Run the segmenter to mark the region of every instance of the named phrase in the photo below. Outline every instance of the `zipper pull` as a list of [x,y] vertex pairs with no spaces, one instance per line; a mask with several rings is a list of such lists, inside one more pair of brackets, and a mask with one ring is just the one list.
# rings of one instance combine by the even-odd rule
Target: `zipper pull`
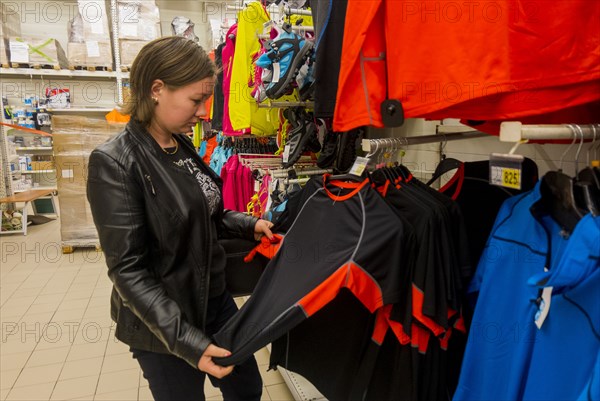
[[148,181],[150,185],[151,189],[153,195],[157,195],[156,194],[150,175],[146,174],[145,177]]

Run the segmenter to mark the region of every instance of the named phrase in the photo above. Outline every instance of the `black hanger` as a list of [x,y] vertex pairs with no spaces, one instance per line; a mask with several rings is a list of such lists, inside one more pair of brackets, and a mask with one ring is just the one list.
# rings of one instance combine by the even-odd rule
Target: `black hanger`
[[542,197],[541,201],[545,206],[552,218],[566,230],[572,232],[579,220],[584,216],[584,212],[579,207],[575,195],[574,182],[572,178],[559,171],[550,171],[544,175],[541,181],[540,188]]
[[425,184],[431,187],[431,184],[440,178],[444,174],[452,170],[459,168],[463,163],[462,161],[452,158],[446,158],[443,154],[442,159],[436,168],[433,174],[431,179]]

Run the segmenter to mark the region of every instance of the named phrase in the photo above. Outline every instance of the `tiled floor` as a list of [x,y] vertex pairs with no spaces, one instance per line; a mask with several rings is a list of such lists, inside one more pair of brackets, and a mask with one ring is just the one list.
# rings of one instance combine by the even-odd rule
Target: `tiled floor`
[[[75,253],[63,255],[60,240],[60,222],[55,221],[42,225],[29,227],[28,235],[0,235],[0,317],[1,329],[0,350],[0,400],[152,400],[147,381],[143,378],[137,362],[131,358],[128,347],[114,339],[114,327],[109,315],[109,298],[111,284],[107,277],[104,256],[92,249],[79,249]],[[256,354],[264,384],[262,400],[286,401],[294,400],[279,372],[267,371],[268,351],[264,348]],[[206,380],[205,393],[208,400],[222,400],[219,391]]]

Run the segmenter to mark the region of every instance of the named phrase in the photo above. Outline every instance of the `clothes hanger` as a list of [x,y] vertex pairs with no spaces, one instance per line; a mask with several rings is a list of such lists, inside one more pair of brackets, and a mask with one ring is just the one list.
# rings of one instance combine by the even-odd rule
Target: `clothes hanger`
[[583,178],[578,171],[578,161],[584,140],[584,135],[583,131],[579,125],[575,125],[574,128],[581,136],[581,141],[575,157],[576,177],[574,185],[574,193],[577,204],[582,208],[584,208],[594,216],[598,216],[600,213],[600,189],[594,180],[595,178],[594,174],[590,169],[591,179],[581,179]]
[[566,154],[576,141],[576,134],[574,129],[572,128],[574,139],[562,155],[560,161],[560,167],[558,171],[551,171],[545,174],[540,183],[541,201],[548,211],[550,216],[568,232],[572,232],[578,222],[585,214],[579,207],[575,199],[574,180],[562,172],[563,161]]
[[458,168],[463,165],[462,161],[452,158],[447,158],[444,152],[445,147],[447,143],[447,139],[444,134],[444,141],[442,145],[441,153],[442,153],[441,157],[442,159],[436,168],[433,174],[431,179],[425,184],[429,186],[437,180],[444,174],[450,171]]
[[[600,177],[596,174],[594,170],[591,166],[590,159],[590,151],[596,140],[596,127],[593,125],[591,126],[593,134],[592,146],[589,147],[587,151],[587,163],[586,167],[577,173],[577,178],[579,181],[588,182],[595,185],[597,189],[600,189]],[[580,127],[576,126],[580,131],[583,138],[583,133]]]

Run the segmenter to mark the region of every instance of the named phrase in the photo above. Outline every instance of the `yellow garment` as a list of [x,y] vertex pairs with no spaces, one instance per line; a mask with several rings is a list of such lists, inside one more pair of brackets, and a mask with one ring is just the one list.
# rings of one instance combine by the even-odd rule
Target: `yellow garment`
[[312,16],[308,16],[302,15],[293,14],[289,16],[289,21],[291,25],[296,25],[296,23],[299,19],[303,19],[301,25],[304,26],[313,26],[313,20]]
[[272,135],[277,131],[274,123],[267,117],[268,109],[259,109],[251,93],[253,89],[247,85],[253,81],[252,57],[260,51],[261,47],[257,34],[262,33],[263,26],[270,18],[263,6],[258,2],[253,2],[248,4],[246,8],[239,13],[238,18],[237,36],[233,61],[229,102],[229,116],[234,130],[242,130],[250,128],[252,134],[261,135]]

